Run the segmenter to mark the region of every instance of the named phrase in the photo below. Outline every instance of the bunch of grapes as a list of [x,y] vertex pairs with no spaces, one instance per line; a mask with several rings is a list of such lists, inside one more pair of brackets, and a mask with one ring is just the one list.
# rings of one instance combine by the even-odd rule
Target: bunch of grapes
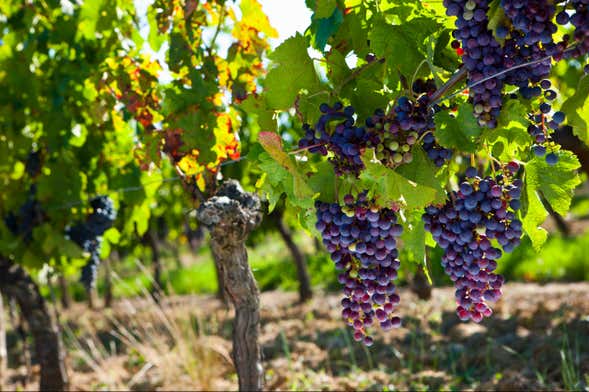
[[25,170],[30,177],[33,178],[37,177],[41,172],[42,165],[42,161],[41,150],[36,150],[38,151],[33,151],[28,154],[25,164]]
[[400,301],[394,282],[400,265],[397,247],[397,238],[402,234],[403,228],[397,222],[397,217],[394,211],[388,208],[377,208],[371,200],[368,200],[365,191],[356,198],[347,194],[344,199],[344,206],[334,203],[316,202],[317,220],[316,227],[321,234],[324,243],[337,269],[341,271],[337,279],[343,285],[344,297],[341,302],[343,319],[354,328],[354,339],[369,346],[373,344],[373,339],[369,334],[370,327],[378,323],[384,331],[401,326],[401,319],[393,314]]
[[[575,28],[573,38],[576,44],[573,50],[569,51],[565,57],[579,57],[589,53],[589,0],[572,0],[566,4],[566,8],[561,11],[557,16],[556,20],[558,24],[565,25],[570,22]],[[570,16],[567,12],[565,9],[570,9]]]
[[326,104],[319,106],[322,114],[314,128],[307,124],[302,127],[305,133],[299,143],[299,148],[307,149],[311,152],[326,155],[330,152],[333,154],[329,159],[334,166],[337,175],[348,173],[358,175],[364,167],[361,157],[366,148],[374,148],[378,159],[387,167],[394,168],[413,160],[411,149],[420,142],[428,156],[437,166],[441,166],[452,156],[452,151],[439,146],[434,138],[435,124],[433,119],[434,109],[430,108],[429,95],[436,89],[432,81],[419,80],[414,84],[415,92],[422,95],[413,100],[404,96],[400,97],[388,115],[383,109],[377,109],[372,116],[365,120],[364,126],[358,126],[354,117],[354,109],[350,106],[344,108],[343,104],[337,103],[332,107]]
[[394,168],[404,163],[410,163],[413,159],[411,151],[412,147],[420,142],[428,156],[438,167],[442,166],[446,160],[450,159],[452,151],[439,146],[434,138],[435,124],[433,118],[434,111],[429,106],[430,102],[428,93],[432,94],[430,84],[425,81],[418,85],[418,90],[425,89],[426,93],[413,100],[405,96],[401,96],[393,107],[391,115],[387,116],[381,111],[377,111],[373,117],[367,120],[367,128],[376,136],[370,139],[376,151],[376,157],[386,166]]
[[505,252],[510,252],[519,245],[522,232],[522,222],[516,218],[516,212],[520,209],[521,181],[512,177],[519,169],[518,163],[509,163],[503,174],[492,177],[479,178],[476,168],[469,168],[466,172],[466,179],[460,184],[459,191],[452,192],[450,200],[443,206],[428,206],[423,217],[426,230],[432,233],[433,237],[439,246],[444,249],[442,265],[456,287],[457,313],[460,319],[465,321],[469,319],[479,322],[493,313],[488,302],[496,302],[500,297],[504,278],[494,272],[497,267],[497,260],[503,255],[500,249],[493,247],[491,240],[495,238]]
[[[496,31],[497,36],[506,40],[503,47],[504,53],[504,68],[508,69],[514,67],[518,68],[506,74],[505,82],[519,87],[521,95],[527,99],[535,98],[541,95],[541,90],[538,83],[549,75],[552,67],[551,59],[546,57],[551,56],[557,60],[561,58],[567,45],[566,41],[555,43],[552,37],[557,30],[556,24],[552,23],[557,9],[552,1],[542,0],[525,1],[517,0],[502,0],[501,5],[510,21],[511,26],[499,26]],[[530,64],[524,67],[519,67],[524,64]]]
[[528,131],[535,143],[532,146],[532,151],[536,156],[540,157],[544,156],[546,161],[550,165],[555,165],[558,161],[558,157],[554,151],[557,149],[557,144],[551,140],[551,133],[552,133],[561,126],[565,119],[565,114],[560,111],[555,112],[551,114],[552,109],[550,104],[545,102],[540,105],[540,109],[539,113],[531,114],[529,115],[531,123],[528,127]]
[[[443,2],[448,16],[456,16],[456,29],[453,33],[454,38],[460,42],[463,50],[462,61],[468,72],[468,83],[472,84],[488,78],[495,74],[503,68],[503,49],[489,29],[488,11],[490,0],[444,0]],[[497,127],[497,118],[501,110],[502,100],[503,78],[500,76],[489,79],[470,88],[470,97],[479,125],[493,128]]]
[[46,221],[46,215],[36,197],[37,185],[31,185],[29,189],[29,195],[27,199],[19,209],[18,213],[10,212],[4,218],[5,223],[7,228],[11,231],[13,235],[22,237],[25,243],[31,242],[33,238],[33,229]]
[[540,43],[547,45],[553,42],[552,35],[557,32],[557,27],[552,21],[556,11],[553,2],[546,0],[502,0],[501,3],[506,16],[511,20],[513,27],[521,33],[517,43],[521,46],[531,46]]
[[313,152],[319,153],[323,155],[327,155],[329,150],[334,156],[329,159],[334,166],[337,175],[348,173],[358,174],[364,167],[361,157],[362,152],[366,148],[369,136],[365,128],[356,126],[354,115],[354,109],[350,106],[344,107],[342,103],[338,102],[332,107],[325,103],[320,105],[320,110],[322,114],[314,128],[307,124],[304,125],[305,135],[299,142],[299,148],[305,148]]
[[85,222],[78,223],[66,230],[66,235],[86,252],[90,254],[90,258],[86,264],[82,269],[80,280],[87,289],[94,287],[97,276],[97,269],[100,262],[100,253],[102,242],[102,236],[113,224],[116,217],[116,212],[113,201],[107,196],[99,196],[91,200],[92,213],[88,215]]

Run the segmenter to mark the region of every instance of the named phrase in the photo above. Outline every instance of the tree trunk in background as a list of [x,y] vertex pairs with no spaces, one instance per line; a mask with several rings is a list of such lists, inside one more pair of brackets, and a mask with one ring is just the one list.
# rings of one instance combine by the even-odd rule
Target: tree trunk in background
[[321,241],[318,237],[314,236],[313,237],[313,238],[315,249],[317,253],[325,251],[323,245]]
[[5,379],[6,381],[7,359],[6,334],[5,309],[4,311],[4,299],[0,294],[0,391],[4,391]]
[[109,309],[112,305],[113,296],[112,291],[112,277],[111,262],[111,258],[114,258],[114,250],[110,256],[103,261],[105,277],[104,278],[104,307]]
[[235,307],[232,356],[237,373],[240,391],[257,391],[263,388],[264,375],[261,357],[261,350],[258,342],[260,322],[259,305],[259,291],[249,264],[245,242],[249,234],[261,221],[260,202],[257,196],[244,192],[239,183],[231,179],[222,185],[216,195],[201,205],[198,210],[197,219],[210,230],[212,254],[219,267],[227,295]]
[[98,297],[96,288],[94,287],[89,287],[91,288],[86,288],[87,300],[87,304],[89,309],[93,310],[96,309]]
[[159,245],[156,239],[156,235],[154,234],[153,230],[150,229],[145,235],[148,244],[151,250],[152,254],[153,276],[153,282],[151,290],[151,294],[154,300],[159,304],[162,294],[163,283],[162,280],[162,266],[161,262]]
[[417,295],[419,299],[425,300],[429,300],[431,297],[432,288],[429,283],[426,276],[422,266],[418,265],[411,284],[411,290]]
[[19,350],[17,350],[20,354],[18,365],[24,365],[26,373],[24,376],[23,386],[29,383],[32,377],[32,373],[30,353],[30,349],[28,343],[28,335],[26,329],[24,320],[21,312],[18,311],[16,302],[14,298],[7,298],[9,302],[9,306],[10,322],[19,337],[21,346]]
[[296,266],[299,285],[299,298],[302,303],[312,298],[312,291],[310,279],[308,272],[305,258],[301,251],[292,238],[292,234],[284,222],[283,217],[283,212],[276,211],[274,218],[279,232],[290,251]]
[[36,355],[41,367],[40,384],[40,390],[55,390],[59,391],[66,390],[68,386],[68,380],[65,365],[65,353],[58,330],[49,314],[46,304],[39,291],[38,287],[24,269],[4,258],[0,258],[0,289],[5,296],[15,298],[28,325],[34,340]]
[[557,227],[561,234],[565,237],[570,237],[570,229],[567,223],[562,216],[557,213],[552,207],[548,201],[542,193],[540,193],[540,199],[546,210],[554,220]]
[[70,295],[67,281],[65,277],[61,272],[58,277],[58,283],[60,290],[61,296],[60,298],[62,307],[65,309],[69,309],[71,305],[71,297]]

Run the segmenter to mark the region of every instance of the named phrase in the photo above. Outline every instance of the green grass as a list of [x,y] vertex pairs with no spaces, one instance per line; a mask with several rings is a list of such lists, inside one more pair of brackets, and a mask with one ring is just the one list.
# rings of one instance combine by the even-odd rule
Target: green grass
[[506,254],[499,262],[498,270],[511,280],[546,281],[578,281],[589,280],[589,232],[577,237],[565,238],[556,234],[552,234],[539,253],[532,248],[530,241],[526,238],[520,247],[510,254]]

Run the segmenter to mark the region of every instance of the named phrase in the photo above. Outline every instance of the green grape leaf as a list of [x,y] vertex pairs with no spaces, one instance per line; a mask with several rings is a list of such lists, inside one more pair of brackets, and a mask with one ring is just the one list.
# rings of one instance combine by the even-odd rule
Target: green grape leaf
[[330,37],[337,33],[343,21],[343,12],[339,9],[335,9],[333,13],[329,17],[319,18],[314,17],[310,29],[312,40],[312,47],[320,51],[323,51]]
[[157,14],[157,6],[149,6],[147,12],[147,19],[149,26],[148,42],[151,48],[154,52],[158,52],[161,46],[167,39],[167,35],[159,33],[158,29],[156,16]]
[[101,16],[101,11],[103,11],[104,4],[104,0],[88,0],[83,3],[78,18],[79,22],[77,32],[78,37],[84,38],[88,40],[95,40],[97,37],[97,24]]
[[317,170],[308,178],[308,184],[315,194],[319,194],[318,199],[325,202],[332,202],[336,201],[336,195],[335,191],[336,187],[336,178],[332,164],[327,161],[323,161],[313,166]]
[[266,106],[266,102],[258,96],[251,94],[238,106],[241,108],[249,115],[254,115],[256,118],[259,126],[262,131],[276,131],[277,127],[277,123],[274,117],[274,111],[270,109]]
[[439,144],[444,147],[470,153],[475,153],[478,149],[476,138],[482,133],[482,128],[478,126],[476,118],[474,117],[471,105],[464,103],[458,109],[458,113],[455,118],[445,111],[440,112],[435,115],[435,120],[436,128],[435,135]]
[[297,176],[293,176],[287,169],[274,159],[268,153],[264,152],[258,156],[258,168],[264,173],[261,179],[257,182],[256,186],[265,192],[269,202],[269,211],[273,210],[284,193],[290,205],[297,209],[308,209],[312,208],[314,204],[312,191],[302,178]]
[[151,214],[151,211],[148,200],[145,200],[142,204],[138,204],[134,206],[131,210],[131,216],[125,223],[124,231],[127,233],[135,233],[135,229],[139,236],[142,236],[147,231]]
[[402,165],[396,169],[397,172],[409,180],[432,189],[436,190],[436,196],[433,202],[437,204],[444,203],[446,198],[445,192],[440,182],[436,177],[436,173],[437,169],[421,147],[417,146],[412,149],[413,161],[407,164]]
[[339,51],[332,48],[326,56],[326,60],[329,65],[327,68],[327,75],[330,81],[336,86],[343,86],[350,78],[352,72],[346,62],[345,56]]
[[[433,56],[430,60],[434,65],[442,68],[447,71],[451,71],[452,72],[458,68],[459,62],[458,56],[456,54],[453,50],[449,49],[448,44],[450,42],[451,32],[452,30],[448,29],[444,29],[439,35],[439,36],[435,42],[433,53]],[[428,55],[431,50],[428,45]]]
[[422,217],[422,210],[416,210],[408,215],[406,220],[404,223],[404,230],[401,239],[403,243],[403,250],[407,251],[412,257],[414,262],[421,264],[425,263],[425,236],[426,234]]
[[[385,108],[390,98],[390,96],[382,91],[382,83],[377,81],[364,78],[362,78],[352,83],[348,84],[346,88],[343,89],[343,93],[350,97],[352,105],[356,110],[357,116],[361,119],[370,117],[374,112],[374,108]],[[374,68],[382,69],[381,65],[375,65]]]
[[580,138],[584,143],[589,145],[589,75],[585,75],[580,80],[574,94],[564,102],[561,109],[566,115],[566,121],[568,125],[572,126],[574,134]]
[[536,157],[525,165],[525,177],[524,196],[522,205],[523,227],[530,237],[534,248],[538,250],[547,238],[546,232],[538,226],[547,218],[547,213],[539,197],[543,195],[554,211],[563,216],[568,213],[575,188],[582,182],[576,170],[581,166],[576,156],[570,151],[562,150],[557,152],[559,160],[555,166],[548,165],[544,158]]
[[530,112],[520,101],[511,99],[506,101],[500,115],[497,128],[493,129],[485,128],[481,136],[481,141],[490,147],[492,155],[502,161],[508,161],[517,158],[521,158],[529,149],[531,145],[531,139],[528,133],[527,128],[529,121],[524,113]]
[[347,53],[353,51],[360,57],[365,56],[369,51],[367,34],[368,30],[363,27],[363,20],[357,13],[350,13],[345,16],[342,24],[334,36],[334,43],[333,47],[336,47],[344,53]]
[[327,18],[331,16],[335,10],[337,6],[337,0],[316,0],[314,9],[315,11],[314,17],[319,18]]
[[374,153],[373,149],[367,149],[362,158],[366,167],[359,176],[361,188],[369,190],[369,196],[376,198],[378,203],[383,206],[390,206],[395,204],[405,205],[407,211],[409,211],[423,208],[437,199],[438,193],[435,189],[427,185],[419,184],[388,168],[377,161],[373,161]]
[[[293,181],[284,181],[284,187],[286,192],[291,194],[298,202],[302,202],[308,206],[307,200],[311,200],[314,195],[313,191],[306,182],[306,178],[299,170],[295,162],[283,149],[282,140],[278,134],[270,132],[260,132],[258,137],[259,142],[267,153],[276,163],[279,166],[286,170]],[[275,171],[270,167],[264,167],[260,166],[270,179],[275,175]],[[282,175],[282,180],[284,180],[284,175]]]
[[415,18],[405,22],[401,25],[393,25],[381,17],[374,25],[369,34],[370,45],[376,56],[385,58],[390,71],[390,77],[393,82],[398,78],[398,72],[406,76],[414,74],[416,70],[425,59],[424,52],[425,52],[424,41],[426,37],[438,31],[440,25],[431,19],[427,18]]
[[266,102],[269,108],[280,110],[288,109],[293,105],[300,90],[305,89],[309,91],[315,91],[320,85],[313,63],[307,52],[307,46],[306,39],[301,35],[297,33],[297,35],[286,40],[269,56],[273,60],[275,65],[268,73],[265,80],[266,94]]
[[548,215],[548,214],[544,207],[534,186],[529,186],[525,183],[523,190],[522,199],[522,206],[521,213],[523,217],[522,222],[524,231],[526,232],[530,239],[533,246],[538,252],[547,239],[548,234],[546,230],[539,226],[544,222]]

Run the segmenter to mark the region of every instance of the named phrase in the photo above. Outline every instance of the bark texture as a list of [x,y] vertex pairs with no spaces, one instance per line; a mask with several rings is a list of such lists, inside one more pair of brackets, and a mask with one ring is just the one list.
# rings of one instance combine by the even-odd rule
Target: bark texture
[[5,296],[15,298],[28,325],[34,340],[36,355],[41,367],[40,382],[40,389],[62,391],[68,388],[68,380],[65,365],[65,354],[58,329],[51,318],[45,302],[39,291],[38,287],[24,269],[12,263],[7,258],[0,257],[0,289]]
[[18,336],[17,344],[18,348],[17,350],[19,355],[17,364],[25,367],[25,373],[23,376],[22,385],[24,386],[28,384],[32,378],[32,368],[31,363],[30,350],[27,337],[28,337],[27,329],[21,312],[18,311],[16,302],[14,298],[9,298],[9,304],[10,324],[12,325]]
[[249,264],[245,242],[249,234],[261,221],[260,202],[255,195],[244,192],[237,181],[229,180],[222,185],[216,195],[202,204],[198,211],[197,218],[211,232],[211,248],[223,279],[226,294],[235,307],[232,356],[237,371],[240,391],[255,391],[262,390],[264,376],[261,358],[261,351],[258,341],[260,324],[259,301],[259,291]]
[[285,243],[290,251],[296,266],[299,285],[299,297],[301,302],[304,302],[312,298],[313,293],[312,292],[311,284],[305,258],[299,248],[293,240],[291,231],[284,222],[282,212],[277,212],[274,217],[278,230]]
[[58,279],[58,283],[60,288],[61,298],[60,298],[62,306],[65,309],[69,309],[69,308],[71,304],[71,297],[69,292],[68,285],[67,281],[65,277],[62,273],[60,273]]

